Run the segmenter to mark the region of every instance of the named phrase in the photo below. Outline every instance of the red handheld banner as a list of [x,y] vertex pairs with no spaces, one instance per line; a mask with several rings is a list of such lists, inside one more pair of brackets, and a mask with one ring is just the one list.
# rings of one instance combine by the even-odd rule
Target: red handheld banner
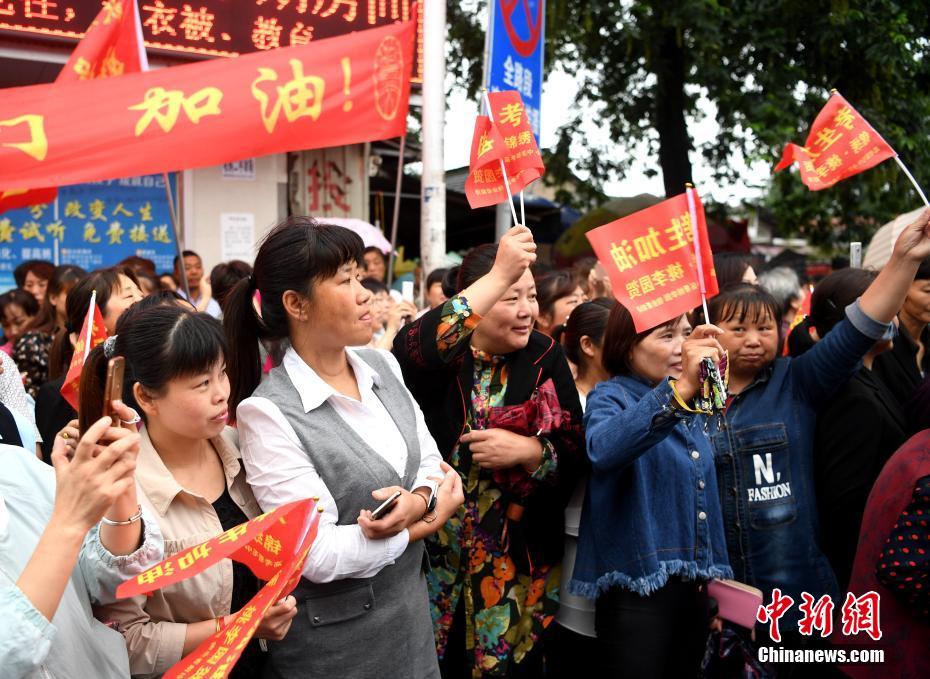
[[890,146],[871,126],[839,93],[834,93],[814,121],[804,147],[791,143],[786,145],[782,158],[773,171],[778,172],[795,162],[799,162],[801,180],[811,190],[816,191],[830,187],[842,180],[871,168],[896,154]]
[[14,88],[0,91],[0,187],[37,188],[156,173],[211,165],[290,150],[338,146],[399,136],[405,132],[416,29],[415,19],[339,37],[225,60],[216,60],[105,79]]
[[205,542],[181,551],[121,585],[117,590],[117,596],[123,598],[151,592],[192,577],[226,558],[232,558],[247,565],[259,579],[268,581],[228,625],[214,634],[176,664],[164,675],[165,679],[183,679],[205,677],[222,679],[228,675],[258,627],[267,610],[293,590],[299,582],[305,561],[317,533],[318,521],[314,500],[306,499],[284,505],[233,528]]
[[[630,311],[637,332],[648,330],[702,305],[689,207],[685,193],[586,233],[598,259],[608,273],[615,298]],[[708,298],[717,295],[718,289],[703,207],[695,191],[695,212],[704,279]]]

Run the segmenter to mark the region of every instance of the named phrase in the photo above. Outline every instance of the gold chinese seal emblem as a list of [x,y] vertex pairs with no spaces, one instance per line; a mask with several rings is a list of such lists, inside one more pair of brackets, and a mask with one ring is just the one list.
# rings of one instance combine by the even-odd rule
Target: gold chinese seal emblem
[[396,116],[400,106],[403,87],[404,59],[401,42],[391,35],[382,40],[376,51],[374,59],[375,101],[378,114],[385,120],[393,120]]

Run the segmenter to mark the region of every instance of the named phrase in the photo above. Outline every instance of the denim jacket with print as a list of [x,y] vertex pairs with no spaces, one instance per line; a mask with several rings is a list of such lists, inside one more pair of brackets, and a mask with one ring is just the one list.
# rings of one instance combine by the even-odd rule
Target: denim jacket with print
[[[846,309],[847,316],[810,350],[798,358],[780,358],[761,371],[753,383],[733,399],[726,413],[711,418],[710,437],[713,445],[729,558],[736,579],[762,589],[768,604],[775,587],[796,602],[782,620],[791,624],[800,618],[801,592],[808,592],[817,598],[829,593],[839,607],[837,580],[819,544],[819,530],[813,471],[813,443],[818,408],[827,402],[833,392],[853,375],[866,353],[891,327],[867,317],[856,301]],[[849,432],[849,445],[855,445],[855,432]]]
[[659,590],[673,574],[689,581],[733,577],[728,564],[711,447],[704,430],[706,418],[671,408],[673,394],[667,379],[654,388],[643,380],[629,376],[619,376],[598,385],[588,396],[585,414],[587,451],[592,467],[582,511],[576,560],[569,591],[591,599],[616,585],[645,596]]

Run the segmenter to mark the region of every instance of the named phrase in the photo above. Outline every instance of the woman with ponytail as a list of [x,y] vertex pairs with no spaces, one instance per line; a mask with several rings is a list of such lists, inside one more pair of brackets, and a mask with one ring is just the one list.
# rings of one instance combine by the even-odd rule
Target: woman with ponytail
[[[140,504],[158,518],[167,557],[215,536],[261,513],[246,482],[234,431],[227,424],[229,385],[225,372],[225,340],[220,323],[205,313],[193,313],[171,304],[129,311],[120,319],[116,334],[90,352],[81,374],[81,425],[99,416],[108,361],[117,355],[126,359],[122,401],[140,413],[142,438],[136,472]],[[221,628],[259,591],[259,583],[247,566],[226,560],[185,582],[154,593],[117,602],[98,611],[98,618],[117,624],[127,640],[132,676],[159,676]],[[270,608],[256,633],[258,638],[281,639],[296,612],[290,598]],[[246,649],[231,676],[261,676],[264,656],[255,640]]]
[[[255,258],[253,275],[235,285],[226,300],[224,323],[230,348],[231,409],[235,409],[248,481],[264,511],[310,495],[319,498],[320,523],[300,582],[294,592],[299,612],[286,639],[271,645],[267,677],[344,676],[360,679],[387,677],[439,677],[424,574],[422,538],[435,532],[463,501],[457,474],[444,474],[440,456],[417,405],[403,383],[397,363],[387,351],[349,348],[367,345],[372,338],[371,295],[361,284],[363,243],[357,235],[345,228],[318,223],[309,217],[291,217],[268,233]],[[289,342],[283,361],[261,382],[259,340]],[[391,496],[397,497],[391,509],[376,519],[371,512]],[[262,294],[260,316],[252,304],[256,289]]]

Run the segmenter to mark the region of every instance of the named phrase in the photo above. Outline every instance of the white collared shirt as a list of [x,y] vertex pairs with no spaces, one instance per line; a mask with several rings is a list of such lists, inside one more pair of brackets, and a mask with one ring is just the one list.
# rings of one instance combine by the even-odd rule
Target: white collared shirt
[[[304,575],[308,580],[320,583],[341,579],[372,577],[402,554],[410,541],[407,529],[393,537],[381,540],[368,540],[357,523],[337,525],[339,515],[334,499],[302,447],[295,431],[278,407],[267,398],[253,396],[242,401],[237,409],[237,422],[240,435],[240,446],[248,481],[262,509],[266,511],[296,500],[318,496],[322,510],[317,536],[306,562]],[[361,397],[360,401],[335,391],[291,348],[287,348],[282,365],[298,392],[306,413],[327,402],[350,427],[403,477],[407,459],[406,443],[388,411],[374,392],[372,386],[380,383],[381,376],[351,349],[347,350],[348,361],[354,372]],[[415,413],[421,460],[413,487],[436,486],[428,477],[442,478],[441,457],[435,442],[427,428],[419,406],[408,392]],[[400,366],[388,351],[378,350],[395,375],[402,382]]]

